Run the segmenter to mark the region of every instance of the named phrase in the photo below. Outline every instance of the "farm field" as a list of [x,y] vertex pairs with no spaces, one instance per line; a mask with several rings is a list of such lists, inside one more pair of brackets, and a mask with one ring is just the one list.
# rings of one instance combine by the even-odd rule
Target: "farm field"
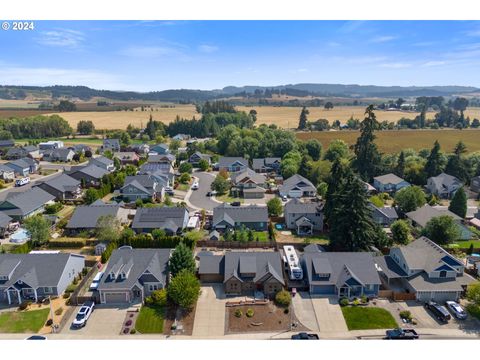
[[[443,151],[451,152],[458,141],[463,141],[467,147],[468,152],[480,151],[480,130],[451,130],[443,129],[441,130],[399,130],[381,131],[376,133],[377,138],[376,142],[381,152],[388,153],[395,153],[407,148],[411,148],[418,150],[425,148],[431,148],[435,140],[439,141]],[[359,135],[358,131],[321,131],[317,132],[307,132],[297,133],[297,137],[302,140],[306,140],[314,138],[320,141],[325,149],[329,146],[330,142],[336,139],[340,139],[351,145],[355,144],[356,140]]]

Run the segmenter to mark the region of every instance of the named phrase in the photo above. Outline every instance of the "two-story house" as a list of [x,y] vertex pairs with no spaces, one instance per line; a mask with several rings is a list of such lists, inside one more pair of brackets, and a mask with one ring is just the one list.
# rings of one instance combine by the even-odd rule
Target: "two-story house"
[[323,211],[323,203],[315,201],[307,202],[302,202],[299,198],[295,198],[286,203],[284,210],[284,215],[287,228],[293,230],[300,235],[308,235],[312,234],[316,231],[323,231],[324,218]]
[[441,303],[451,300],[456,302],[467,286],[475,281],[470,275],[464,273],[464,263],[450,254],[431,240],[423,236],[404,246],[393,247],[390,251],[389,255],[376,257],[375,261],[383,282],[386,287],[397,291],[415,293],[416,300],[425,302],[432,300]]
[[279,186],[279,193],[283,198],[283,196],[292,198],[307,197],[314,197],[316,194],[316,189],[312,182],[302,176],[298,174],[294,174],[294,175],[285,180],[282,185]]
[[391,193],[391,194],[395,193],[401,189],[410,186],[411,184],[405,180],[392,173],[391,173],[380,176],[374,177],[373,185],[377,191]]
[[104,139],[103,142],[102,149],[101,147],[102,152],[107,151],[107,150],[113,153],[114,152],[119,152],[121,149],[120,140],[118,139]]
[[89,164],[90,165],[94,165],[99,167],[112,173],[115,169],[114,161],[104,156],[97,156],[99,157],[92,158],[90,159]]
[[249,168],[232,174],[231,175],[231,180],[234,187],[233,187],[231,191],[237,194],[237,195],[246,199],[259,198],[263,198],[265,193],[266,179],[264,175],[257,173]]
[[155,201],[156,200],[162,200],[164,193],[164,187],[160,184],[156,178],[150,175],[145,174],[141,175],[127,176],[125,179],[124,186],[120,189],[120,193],[123,198],[131,202],[135,201],[138,199]]
[[274,172],[279,172],[281,163],[281,158],[277,157],[270,157],[268,158],[254,158],[252,162],[252,166],[253,170],[259,173]]
[[77,200],[81,198],[82,193],[80,181],[67,175],[63,173],[60,175],[40,183],[37,186],[55,197],[57,201],[73,200]]
[[463,186],[463,183],[459,179],[455,177],[445,173],[441,173],[440,175],[433,177],[428,178],[426,187],[428,191],[438,197],[443,198],[452,198],[455,193],[459,188]]
[[248,160],[242,157],[221,157],[217,165],[219,171],[223,171],[234,172],[242,171],[248,168],[249,166]]

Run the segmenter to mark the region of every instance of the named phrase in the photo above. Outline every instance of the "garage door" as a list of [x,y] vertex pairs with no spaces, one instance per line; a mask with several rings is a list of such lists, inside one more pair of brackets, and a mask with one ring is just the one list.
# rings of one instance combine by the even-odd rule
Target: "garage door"
[[458,293],[456,292],[417,292],[417,299],[424,302],[432,300],[441,304],[445,302],[450,300],[455,301],[458,299]]
[[127,293],[123,292],[121,293],[105,293],[105,303],[123,303],[127,302]]
[[326,285],[318,285],[316,286],[312,285],[311,288],[311,292],[312,294],[321,295],[332,295],[335,293],[334,286]]

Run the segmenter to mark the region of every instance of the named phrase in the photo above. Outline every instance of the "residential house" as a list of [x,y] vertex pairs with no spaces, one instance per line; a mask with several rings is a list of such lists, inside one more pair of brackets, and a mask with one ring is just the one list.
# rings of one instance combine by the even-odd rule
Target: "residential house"
[[470,184],[470,189],[474,192],[480,193],[480,175],[472,178]]
[[323,231],[324,221],[323,206],[325,205],[321,202],[316,201],[306,202],[302,202],[299,198],[295,198],[286,203],[284,210],[284,215],[287,228],[295,231],[301,235],[308,234],[306,235],[312,234],[316,231]]
[[316,295],[335,295],[340,298],[344,297],[348,298],[359,297],[363,295],[371,298],[377,296],[381,283],[374,261],[374,253],[366,252],[323,252],[318,248],[308,247],[301,258],[304,275],[308,284],[309,292]]
[[34,187],[21,192],[12,192],[8,194],[4,200],[0,202],[0,211],[9,216],[15,220],[21,220],[30,216],[43,212],[45,206],[54,203],[55,197],[49,193],[38,187]]
[[171,164],[167,163],[145,163],[140,166],[138,174],[146,174],[154,176],[158,178],[160,183],[160,178],[167,179],[168,183],[167,187],[168,186],[173,187],[175,179],[175,172]]
[[218,230],[237,229],[243,226],[256,231],[267,231],[268,227],[268,210],[266,206],[248,205],[250,206],[234,206],[224,203],[213,209],[213,221],[212,225],[214,230]]
[[269,158],[259,158],[253,159],[252,164],[252,166],[253,170],[259,173],[274,172],[279,172],[281,163],[281,158],[277,157],[273,157]]
[[279,193],[281,196],[285,196],[293,198],[306,197],[314,197],[316,194],[316,189],[312,182],[302,176],[298,174],[294,174],[294,175],[285,180],[282,185],[279,186]]
[[144,143],[140,144],[134,144],[129,147],[129,149],[135,152],[141,156],[147,155],[148,154],[150,150],[150,146],[148,144]]
[[374,204],[370,203],[369,205],[372,211],[372,217],[375,222],[385,227],[389,227],[392,223],[398,219],[398,215],[395,208],[393,207],[386,206],[380,207],[375,206]]
[[428,191],[438,197],[443,198],[452,198],[455,193],[459,188],[463,186],[463,183],[457,178],[453,176],[449,175],[445,173],[441,173],[441,174],[435,177],[431,177],[427,179],[427,183],[426,187]]
[[181,233],[186,227],[188,223],[189,217],[187,209],[180,207],[161,207],[147,208],[138,208],[131,226],[134,231],[138,233],[148,233],[156,229],[162,229],[166,231],[166,233],[172,235]]
[[155,154],[153,155],[149,155],[147,159],[147,163],[148,163],[169,164],[173,166],[173,163],[174,165],[176,159],[175,155],[171,154]]
[[223,255],[208,255],[200,256],[200,263],[198,273],[201,281],[209,283],[214,282],[223,283],[224,290],[226,295],[251,295],[256,291],[263,291],[266,296],[272,297],[279,291],[283,289],[285,282],[283,276],[283,268],[280,253],[271,251],[256,252],[231,251],[233,252],[227,252]]
[[114,161],[104,156],[97,156],[99,157],[92,158],[90,159],[89,164],[90,165],[95,165],[101,168],[110,172],[113,172],[115,169]]
[[52,141],[42,142],[38,144],[38,145],[40,152],[47,150],[59,149],[64,147],[64,145],[63,141],[55,140]]
[[259,174],[249,168],[245,168],[247,169],[231,174],[231,180],[234,187],[231,191],[246,199],[259,198],[263,198],[265,194],[266,179],[264,175]]
[[39,150],[36,146],[30,145],[27,146],[10,148],[7,152],[5,156],[6,159],[10,160],[14,160],[27,157],[35,158],[39,158],[40,156]]
[[10,182],[14,180],[15,178],[15,174],[14,169],[4,164],[0,164],[0,179],[6,182]]
[[36,185],[35,186],[40,188],[54,196],[57,201],[76,200],[80,199],[82,195],[81,185],[80,181],[64,173],[63,173],[58,176],[49,179]]
[[424,228],[430,220],[434,218],[439,216],[446,215],[452,217],[458,225],[461,235],[461,239],[465,240],[469,240],[473,237],[473,233],[464,225],[462,223],[462,218],[461,218],[444,207],[440,208],[433,207],[427,204],[422,207],[414,211],[405,214],[415,227]]
[[0,238],[4,238],[10,233],[10,229],[12,228],[13,219],[9,216],[6,214],[2,212],[0,212]]
[[217,165],[219,171],[237,172],[240,171],[246,170],[249,166],[248,160],[242,157],[221,157]]
[[156,199],[162,200],[164,193],[164,187],[158,182],[156,178],[150,175],[136,175],[134,176],[127,176],[125,179],[124,186],[120,189],[120,193],[124,199],[126,199],[131,202],[132,202],[138,199],[155,201]]
[[115,152],[119,152],[121,149],[120,140],[118,139],[108,139],[108,138],[103,140],[103,144],[101,148],[102,152],[106,151]]
[[374,177],[373,186],[380,192],[395,193],[401,189],[410,186],[411,184],[405,180],[392,173],[391,173],[380,176]]
[[114,152],[113,157],[118,159],[122,165],[131,164],[137,164],[140,158],[137,153],[133,152]]
[[21,176],[27,176],[31,173],[33,173],[37,172],[39,168],[39,164],[34,160],[31,158],[26,157],[20,159],[14,160],[5,164],[7,166],[13,170],[16,175]]
[[106,204],[102,202],[98,202],[88,205],[80,206],[76,207],[71,218],[66,226],[66,230],[71,234],[77,234],[83,231],[93,232],[96,229],[99,218],[103,216],[113,216],[120,221],[122,225],[128,224],[130,222],[129,218],[135,211],[124,208],[121,204]]
[[395,291],[414,293],[417,301],[427,302],[431,300],[440,303],[451,300],[457,301],[468,285],[475,281],[472,277],[464,273],[464,263],[450,254],[441,247],[426,237],[421,237],[406,245],[392,248],[388,256],[380,256],[375,258],[378,270],[386,287]]
[[174,140],[180,140],[178,141],[188,140],[190,139],[190,135],[186,134],[177,134],[171,138]]
[[111,255],[103,276],[97,289],[99,294],[100,303],[105,304],[117,304],[142,303],[153,291],[166,288],[168,280],[168,265],[172,249],[142,249],[120,248],[113,251]]
[[163,144],[158,144],[151,146],[150,147],[149,154],[156,155],[154,154],[161,155],[170,154],[169,146],[167,144],[161,143]]
[[200,153],[202,152],[197,151],[190,156],[188,161],[194,166],[198,166],[200,161],[203,160],[207,161],[210,166],[211,162],[211,155]]
[[20,304],[26,300],[31,300],[35,302],[40,301],[50,296],[55,297],[61,296],[77,275],[82,271],[85,266],[85,259],[83,255],[64,253],[31,253],[29,254],[0,254],[0,303],[11,305],[16,304]]
[[67,171],[66,174],[82,182],[85,187],[95,186],[99,186],[103,176],[109,173],[109,171],[95,165],[91,164],[84,166],[76,166],[71,168],[70,171]]
[[83,144],[76,144],[74,145],[69,147],[69,149],[70,149],[76,153],[84,155],[87,151],[92,152],[92,148],[90,146]]
[[10,139],[6,139],[8,140],[0,140],[0,152],[4,153],[6,150],[10,148],[15,146],[15,144],[14,140]]
[[46,161],[55,162],[70,162],[72,161],[75,154],[75,152],[69,148],[65,148],[61,147],[63,148],[56,148],[51,150],[47,150],[43,152],[43,156],[42,160]]

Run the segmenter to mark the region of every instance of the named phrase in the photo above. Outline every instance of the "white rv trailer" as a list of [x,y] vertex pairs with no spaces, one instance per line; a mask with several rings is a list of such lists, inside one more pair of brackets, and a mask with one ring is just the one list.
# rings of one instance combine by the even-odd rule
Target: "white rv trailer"
[[297,254],[293,246],[288,245],[283,247],[286,259],[288,265],[287,269],[290,280],[302,280],[303,278],[303,271]]

